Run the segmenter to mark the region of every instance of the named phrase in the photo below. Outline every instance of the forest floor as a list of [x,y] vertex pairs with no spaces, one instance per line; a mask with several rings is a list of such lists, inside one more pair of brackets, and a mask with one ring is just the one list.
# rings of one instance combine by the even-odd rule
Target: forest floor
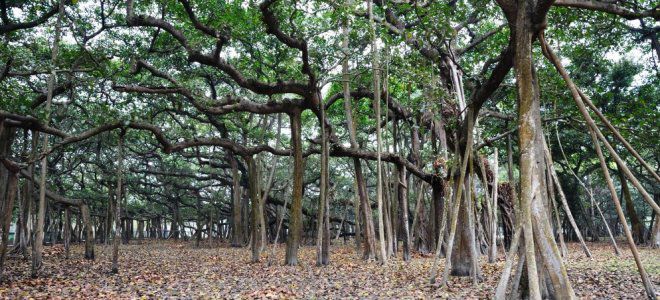
[[[315,247],[303,247],[300,252],[300,265],[295,267],[282,266],[285,246],[278,247],[272,265],[268,265],[267,255],[258,263],[249,263],[250,249],[221,246],[210,248],[195,248],[193,242],[155,241],[144,242],[134,241],[129,245],[122,245],[120,249],[120,274],[110,274],[111,246],[96,246],[96,261],[82,259],[83,245],[72,246],[71,259],[65,259],[62,245],[46,247],[43,267],[40,278],[32,279],[29,275],[30,262],[15,257],[8,260],[5,282],[0,283],[0,298],[165,298],[336,298],[491,298],[504,264],[503,254],[494,264],[487,263],[482,257],[481,268],[484,280],[473,287],[470,278],[452,278],[446,288],[429,285],[429,274],[433,261],[431,257],[414,255],[410,262],[404,262],[399,258],[392,259],[386,266],[361,260],[353,246],[338,244],[331,248],[331,266],[315,267]],[[575,291],[580,298],[615,298],[644,299],[644,291],[632,257],[626,246],[622,248],[622,257],[616,257],[608,243],[592,243],[588,244],[594,256],[591,260],[585,257],[577,244],[569,244],[568,271]],[[660,285],[660,250],[641,248],[643,263],[656,286]]]

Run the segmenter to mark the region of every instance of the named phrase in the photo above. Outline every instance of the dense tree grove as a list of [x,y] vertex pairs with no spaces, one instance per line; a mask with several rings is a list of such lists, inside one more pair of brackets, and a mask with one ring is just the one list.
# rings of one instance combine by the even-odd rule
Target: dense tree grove
[[319,266],[333,264],[332,244],[342,238],[352,243],[363,258],[386,264],[393,259],[410,260],[413,253],[429,254],[436,258],[429,280],[444,285],[451,276],[470,276],[475,283],[482,279],[481,255],[491,264],[504,255],[507,260],[493,298],[575,298],[565,260],[569,240],[580,243],[585,256],[592,257],[587,241],[607,241],[616,253],[631,251],[647,296],[655,300],[657,290],[639,256],[638,247],[660,247],[660,154],[657,147],[660,137],[660,6],[649,0],[469,0],[457,1],[375,0],[359,1],[291,0],[227,1],[159,0],[0,0],[0,204],[1,228],[0,279],[7,260],[25,258],[34,278],[42,272],[44,245],[63,243],[68,257],[70,243],[84,243],[86,259],[95,259],[95,244],[112,244],[112,273],[121,272],[119,245],[137,239],[178,239],[194,241],[196,247],[219,245],[250,248],[251,262],[259,262],[280,243],[286,243],[284,261],[268,263],[300,264],[299,248],[314,245]]

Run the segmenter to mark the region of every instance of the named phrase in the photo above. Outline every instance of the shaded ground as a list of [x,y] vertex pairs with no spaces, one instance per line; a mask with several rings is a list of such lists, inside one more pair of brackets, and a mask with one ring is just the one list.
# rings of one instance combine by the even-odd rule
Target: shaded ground
[[[301,251],[301,265],[296,267],[281,266],[285,247],[279,246],[271,267],[265,258],[255,264],[246,263],[250,256],[249,250],[224,247],[195,249],[193,243],[153,241],[142,244],[123,245],[120,250],[120,275],[109,274],[111,246],[96,245],[97,260],[93,261],[82,260],[83,247],[77,245],[72,248],[72,259],[65,260],[62,246],[46,247],[42,277],[35,279],[29,278],[29,262],[14,258],[8,261],[7,271],[8,281],[0,284],[0,298],[158,298],[167,297],[182,298],[254,298],[258,297],[289,298],[487,298],[492,295],[504,263],[503,255],[495,265],[482,261],[483,282],[473,287],[469,278],[453,278],[445,289],[429,285],[428,279],[432,258],[416,256],[408,263],[396,258],[383,268],[375,262],[363,263],[352,246],[333,246],[330,267],[315,267],[315,251],[313,247],[304,247]],[[577,245],[569,245],[570,255],[568,259],[569,273],[577,295],[583,298],[620,298],[645,299],[643,288],[630,253],[626,247],[620,259],[615,256],[608,244],[589,244],[595,259],[589,260],[584,256]],[[643,262],[657,287],[660,283],[660,250],[644,249],[642,251]]]

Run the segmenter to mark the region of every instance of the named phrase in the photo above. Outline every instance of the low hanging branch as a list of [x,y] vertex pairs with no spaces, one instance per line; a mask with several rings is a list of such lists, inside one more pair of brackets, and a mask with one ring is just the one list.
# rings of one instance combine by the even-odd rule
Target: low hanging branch
[[592,0],[557,0],[552,4],[555,6],[560,6],[580,8],[589,10],[605,12],[619,16],[629,20],[641,19],[647,17],[651,17],[656,20],[660,20],[660,10],[657,6],[653,8],[639,11],[637,10],[633,11],[620,5],[615,2]]

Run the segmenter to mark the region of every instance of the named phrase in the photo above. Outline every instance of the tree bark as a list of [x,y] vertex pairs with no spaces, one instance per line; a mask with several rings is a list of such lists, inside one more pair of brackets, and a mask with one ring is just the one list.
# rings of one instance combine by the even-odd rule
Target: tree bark
[[[455,274],[459,274],[466,273],[458,270],[454,271],[452,260],[456,259],[463,260],[452,256],[455,240],[456,231],[458,219],[463,200],[463,187],[465,182],[469,158],[472,152],[473,130],[473,124],[471,108],[470,106],[467,115],[467,129],[466,146],[463,155],[460,160],[461,164],[458,181],[454,182],[455,192],[454,204],[451,211],[452,215],[450,220],[449,237],[447,248],[445,267],[442,280],[441,285],[445,285],[447,283],[450,270]],[[458,268],[464,270],[466,266],[462,265]],[[435,278],[431,278],[432,284],[435,280]]]
[[406,261],[410,260],[410,247],[411,243],[409,226],[408,219],[408,202],[406,178],[406,170],[401,164],[398,168],[398,176],[399,174],[398,182],[399,186],[397,190],[397,194],[399,203],[399,222],[403,234],[402,238],[403,242],[403,260]]
[[263,248],[266,242],[263,238],[265,229],[262,225],[265,223],[263,219],[264,217],[264,206],[262,200],[261,193],[259,168],[254,157],[245,157],[246,162],[248,165],[248,179],[250,198],[252,205],[251,215],[252,223],[251,225],[252,229],[252,262],[258,262]]
[[617,173],[619,177],[621,185],[621,191],[622,197],[625,202],[625,207],[627,212],[630,219],[632,230],[632,235],[637,244],[641,244],[645,243],[644,234],[645,229],[643,224],[640,219],[635,209],[634,205],[628,185],[624,175],[620,169]]
[[117,176],[117,181],[115,203],[114,212],[115,228],[113,240],[112,259],[112,264],[111,273],[116,274],[119,272],[118,266],[119,248],[120,243],[122,226],[121,225],[121,202],[123,196],[122,193],[123,189],[122,188],[123,166],[124,152],[123,146],[125,130],[122,130],[119,135],[118,144]]
[[12,165],[13,169],[8,166],[8,177],[5,195],[1,195],[5,198],[4,205],[4,213],[2,217],[2,243],[0,251],[0,281],[3,281],[4,262],[5,263],[8,246],[8,240],[12,217],[14,202],[17,194],[18,184],[18,177],[17,173],[19,170],[17,165]]
[[303,189],[304,163],[302,154],[301,119],[301,110],[296,110],[290,114],[291,130],[291,134],[294,164],[293,178],[292,206],[291,210],[287,243],[285,262],[286,265],[293,266],[298,264],[298,248],[301,241],[302,229],[302,203]]
[[68,259],[70,258],[70,252],[71,230],[71,215],[70,208],[71,207],[67,206],[64,211],[64,225],[63,236],[65,251],[65,258]]
[[84,255],[85,259],[91,260],[95,260],[94,244],[93,227],[90,214],[88,205],[83,203],[80,207],[82,217],[85,230],[85,251]]
[[[499,150],[495,149],[494,154],[493,172],[492,193],[492,202],[489,209],[491,216],[491,246],[489,254],[489,261],[491,256],[493,257],[493,263],[497,258],[497,243],[498,223],[497,212],[498,186],[499,188],[498,181],[499,166],[498,155],[498,151]],[[486,188],[487,191],[487,185]]]
[[557,246],[553,237],[547,209],[547,192],[545,188],[546,168],[551,167],[544,158],[545,149],[543,132],[540,111],[540,96],[539,85],[534,69],[532,53],[532,43],[535,38],[538,29],[536,23],[545,19],[545,12],[539,10],[536,1],[527,0],[517,2],[515,26],[510,25],[515,33],[515,54],[514,58],[515,74],[518,98],[520,161],[520,215],[524,241],[524,251],[527,279],[528,296],[533,299],[541,299],[541,292],[540,279],[544,279],[545,284],[550,287],[542,289],[548,293],[547,297],[568,298],[575,297]]
[[319,108],[320,114],[320,120],[319,124],[321,136],[320,175],[320,193],[319,195],[317,219],[316,218],[317,226],[316,231],[317,235],[316,239],[317,255],[317,266],[329,265],[329,225],[327,215],[329,215],[328,194],[329,181],[328,162],[328,155],[329,151],[328,146],[328,138],[325,124],[326,122],[326,116],[325,107],[322,100],[320,102]]
[[380,88],[380,76],[378,51],[376,33],[373,12],[372,1],[370,0],[367,2],[370,25],[372,60],[372,68],[373,78],[374,96],[373,100],[375,113],[376,130],[377,156],[376,164],[377,168],[377,182],[376,193],[378,217],[377,215],[380,251],[378,252],[381,263],[385,264],[388,259],[386,252],[385,237],[385,229],[383,211],[383,197],[381,153],[382,151],[381,132],[380,128],[381,124],[380,97],[381,93]]
[[[30,216],[30,212],[32,200],[32,194],[33,184],[32,180],[25,180],[21,192],[21,187],[17,190],[19,194],[18,197],[19,206],[18,219],[16,225],[16,232],[13,251],[21,254],[27,261],[28,255],[27,249],[31,235],[28,226],[28,220]],[[26,160],[32,160],[36,154],[36,148],[35,146],[38,139],[33,132],[31,139],[28,138],[29,129],[24,129],[23,146],[22,153]],[[31,179],[32,177],[34,163],[28,166],[28,172]],[[28,153],[28,146],[30,140],[32,145],[31,154]]]
[[[356,220],[357,224],[361,225],[364,236],[364,259],[373,259],[376,253],[375,248],[375,233],[371,208],[368,197],[365,180],[363,175],[361,161],[357,158],[353,158],[353,163],[355,171],[356,191],[356,195],[358,196],[360,205],[357,209],[362,211],[362,223]],[[356,130],[353,118],[351,103],[350,86],[349,61],[349,35],[348,22],[346,19],[342,26],[343,35],[342,44],[342,48],[345,56],[342,62],[342,79],[344,108],[349,135],[351,149],[358,149],[357,137]],[[360,236],[360,232],[356,232],[356,239]]]
[[242,212],[241,193],[240,182],[240,178],[237,165],[238,163],[234,153],[228,150],[227,149],[230,162],[232,175],[232,200],[233,198],[232,207],[232,247],[242,247],[244,242],[243,231]]

